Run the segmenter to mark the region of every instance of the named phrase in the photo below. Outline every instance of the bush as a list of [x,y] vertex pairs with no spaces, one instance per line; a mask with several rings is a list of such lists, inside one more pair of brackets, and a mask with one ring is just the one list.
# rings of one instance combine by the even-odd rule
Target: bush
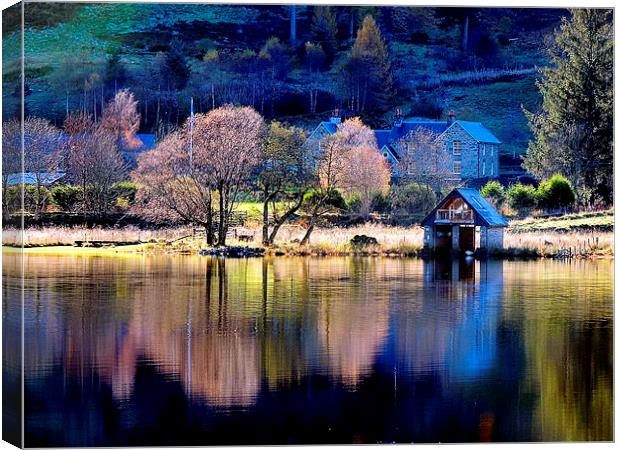
[[[330,193],[326,203],[329,206],[336,209],[347,209],[347,204],[341,194],[338,190],[332,190]],[[313,191],[306,194],[304,198],[304,205],[306,208],[313,205],[315,202],[317,192]]]
[[371,204],[371,211],[379,213],[387,213],[390,211],[391,207],[390,197],[389,193],[385,194],[379,191],[378,191],[373,194]]
[[53,187],[50,191],[53,203],[62,210],[67,212],[74,211],[78,208],[79,203],[83,197],[83,190],[81,186],[63,185],[58,185]]
[[576,197],[570,182],[564,177],[558,174],[556,174],[546,181],[540,184],[536,193],[538,203],[539,207],[546,208],[566,208],[571,206],[574,204]]
[[536,189],[532,186],[518,183],[511,186],[506,193],[509,205],[513,208],[518,210],[531,208],[536,206],[536,200],[537,202]]
[[480,194],[484,197],[490,200],[497,207],[501,206],[505,199],[506,193],[504,187],[497,181],[493,180],[489,182],[480,190]]
[[135,183],[130,181],[120,181],[122,182],[117,182],[111,185],[111,196],[114,200],[115,204],[119,205],[119,203],[131,205],[134,203],[137,188]]
[[361,200],[359,196],[354,194],[347,199],[347,210],[351,212],[359,212],[361,208],[362,204]]
[[402,187],[396,188],[392,195],[392,207],[395,212],[399,213],[424,215],[430,211],[435,205],[437,201],[435,193],[431,187],[425,184],[411,183]]
[[[36,213],[37,203],[40,205],[40,212],[45,211],[47,206],[52,202],[52,198],[50,192],[47,188],[42,186],[38,193],[35,185],[25,185],[23,194],[24,196],[24,211],[31,213]],[[22,185],[15,185],[13,186],[9,186],[7,190],[7,201],[8,207],[11,212],[21,210]],[[40,194],[41,198],[37,198]]]

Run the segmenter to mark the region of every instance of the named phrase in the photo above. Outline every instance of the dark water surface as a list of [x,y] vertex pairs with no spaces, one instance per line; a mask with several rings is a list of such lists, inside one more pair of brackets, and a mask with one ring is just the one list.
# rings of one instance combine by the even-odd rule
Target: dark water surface
[[[25,255],[25,445],[30,446],[68,446],[426,442],[613,440],[612,417],[613,261],[440,263],[409,259],[369,258],[291,258],[228,260],[194,256],[141,256],[91,257]],[[14,296],[18,257],[4,255],[3,321],[9,323],[19,315],[19,296]],[[3,328],[5,350],[19,338],[8,326]],[[12,377],[11,364],[5,364],[4,377]]]

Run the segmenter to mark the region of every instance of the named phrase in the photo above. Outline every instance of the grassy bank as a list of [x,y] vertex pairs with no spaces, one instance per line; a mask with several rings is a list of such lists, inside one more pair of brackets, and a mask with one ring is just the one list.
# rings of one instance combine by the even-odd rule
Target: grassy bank
[[[193,235],[191,228],[171,228],[155,230],[144,230],[134,227],[115,229],[76,227],[27,228],[23,234],[17,229],[5,229],[3,233],[4,245],[19,247],[23,236],[24,247],[28,253],[69,253],[93,255],[115,253],[174,253],[195,254],[207,248],[204,237]],[[613,232],[605,228],[613,224],[613,212],[570,215],[558,218],[532,219],[513,222],[506,231],[503,250],[495,253],[499,257],[613,257]],[[423,246],[423,230],[420,226],[403,227],[374,224],[366,224],[352,227],[319,227],[313,232],[309,246],[298,245],[306,230],[298,226],[289,225],[282,228],[274,247],[265,250],[267,254],[284,255],[353,255],[417,256]],[[261,247],[261,228],[252,226],[239,229],[229,236],[228,245],[237,246]],[[75,241],[93,241],[142,242],[137,245],[111,245],[101,248],[74,246]],[[371,236],[377,240],[377,245],[355,246],[350,243],[355,235]],[[243,242],[235,236],[244,236]],[[593,224],[602,224],[597,229]]]

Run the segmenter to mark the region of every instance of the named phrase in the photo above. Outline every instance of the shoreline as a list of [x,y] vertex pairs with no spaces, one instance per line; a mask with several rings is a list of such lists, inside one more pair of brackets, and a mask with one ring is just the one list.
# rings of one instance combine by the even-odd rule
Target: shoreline
[[[94,247],[79,247],[74,245],[18,246],[2,244],[2,254],[52,255],[61,256],[159,256],[163,255],[174,256],[204,256],[234,258],[269,257],[367,257],[431,259],[436,257],[422,248],[403,251],[392,249],[384,249],[380,247],[355,250],[315,248],[311,246],[307,248],[275,247],[271,248],[243,246],[209,247],[198,250],[194,250],[179,248],[169,248],[146,242],[140,244]],[[478,251],[473,255],[466,255],[462,253],[449,255],[453,259],[470,257],[477,260],[492,259],[516,260],[554,259],[561,260],[584,259],[596,260],[601,259],[614,259],[614,254],[602,251],[542,253],[528,248],[506,248],[483,255]]]

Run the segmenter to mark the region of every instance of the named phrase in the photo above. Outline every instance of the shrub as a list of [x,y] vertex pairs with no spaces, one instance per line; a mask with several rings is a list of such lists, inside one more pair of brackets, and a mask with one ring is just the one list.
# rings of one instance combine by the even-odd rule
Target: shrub
[[130,181],[120,181],[122,182],[117,182],[111,185],[111,196],[116,204],[119,204],[119,198],[122,199],[120,203],[126,203],[132,205],[135,200],[135,196],[137,188],[135,183]]
[[[326,205],[336,209],[347,209],[347,204],[341,194],[338,190],[332,190],[330,193],[326,202]],[[311,191],[305,195],[304,200],[304,206],[308,207],[314,204],[316,196],[317,195],[315,191]]]
[[381,213],[387,213],[390,211],[391,207],[390,197],[389,193],[385,194],[382,192],[378,191],[373,194],[371,204],[371,211]]
[[436,195],[431,187],[427,185],[418,183],[411,183],[395,189],[392,195],[392,208],[397,212],[409,214],[425,214],[433,208],[437,201]]
[[569,181],[564,177],[558,174],[554,175],[548,180],[540,184],[536,193],[538,205],[543,208],[564,208],[572,206],[576,199],[574,191]]
[[506,193],[504,187],[498,181],[492,180],[487,183],[480,191],[481,195],[486,198],[490,200],[496,206],[501,206],[505,198]]
[[76,210],[80,201],[82,200],[83,194],[83,190],[81,186],[63,185],[57,185],[52,188],[50,192],[53,203],[62,210],[67,212]]
[[361,208],[362,204],[361,200],[359,196],[354,194],[349,197],[346,202],[347,210],[351,212],[359,212]]
[[527,209],[536,206],[536,189],[532,186],[518,183],[511,186],[506,193],[509,205],[513,208],[521,210],[522,209]]

